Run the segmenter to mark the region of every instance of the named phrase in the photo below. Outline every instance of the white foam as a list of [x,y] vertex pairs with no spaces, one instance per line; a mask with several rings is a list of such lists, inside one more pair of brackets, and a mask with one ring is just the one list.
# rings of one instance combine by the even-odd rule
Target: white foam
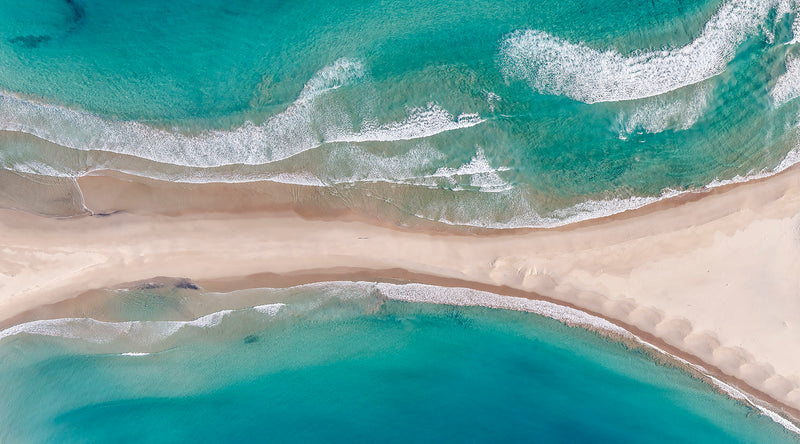
[[320,95],[326,92],[337,89],[343,86],[350,84],[353,79],[362,78],[366,73],[363,65],[361,61],[347,58],[342,58],[337,60],[332,64],[323,68],[314,75],[304,86],[298,97],[298,102],[303,102],[311,100]]
[[491,112],[494,112],[496,108],[496,103],[503,101],[501,97],[495,93],[490,91],[486,91],[487,97],[487,101],[489,108]]
[[[434,163],[446,160],[446,156],[425,142],[420,142],[404,153],[387,157],[374,154],[355,145],[346,145],[330,151],[324,164],[326,170],[319,172],[324,178],[314,175],[317,181],[326,185],[350,184],[361,183],[387,183],[407,185],[422,186],[432,189],[439,189],[443,181],[454,188],[448,188],[455,191],[465,189],[456,185],[463,183],[484,192],[500,192],[512,189],[511,185],[500,177],[498,173],[511,170],[506,167],[492,167],[481,147],[477,146],[475,155],[468,162],[456,168],[440,167],[432,172],[426,172],[435,167]],[[312,180],[306,180],[304,184],[311,184]],[[295,183],[299,182],[295,177],[291,176]],[[269,180],[277,180],[273,175]]]
[[795,17],[793,21],[791,29],[792,31],[792,38],[787,44],[789,45],[798,43],[800,40],[800,14],[795,12]]
[[[788,430],[796,434],[800,434],[800,428],[775,412],[761,405],[761,403],[755,401],[745,393],[734,387],[710,375],[706,374],[707,377],[711,380],[714,385],[722,390],[732,398],[741,400],[757,409],[763,414]],[[703,367],[697,366],[693,366],[696,368],[704,371]],[[681,360],[686,364],[693,365],[685,361]]]
[[346,127],[351,120],[347,114],[337,109],[336,103],[319,103],[327,93],[365,77],[362,62],[349,59],[341,59],[317,72],[306,84],[296,100],[284,111],[273,116],[259,126],[249,122],[231,131],[213,130],[191,135],[177,131],[155,128],[133,121],[121,121],[104,118],[87,112],[26,100],[8,93],[0,94],[0,129],[27,133],[56,144],[75,149],[105,151],[129,155],[167,164],[194,167],[213,167],[238,164],[260,165],[288,158],[328,142],[357,142],[405,140],[429,137],[444,132],[475,126],[484,121],[474,113],[454,116],[435,104],[413,109],[404,121],[369,126],[356,133]]
[[272,316],[276,315],[286,304],[280,303],[274,303],[272,304],[268,304],[264,305],[254,306],[252,309],[260,313]]
[[672,355],[611,322],[576,309],[544,301],[503,295],[461,287],[441,287],[418,283],[399,284],[343,281],[309,284],[319,288],[334,285],[355,288],[367,294],[371,288],[375,288],[386,298],[399,301],[453,305],[458,306],[480,306],[490,308],[504,309],[534,313],[563,322],[572,326],[579,326],[613,334],[619,337],[633,340],[640,344],[696,370],[703,375],[713,384],[735,399],[742,400],[775,422],[794,433],[800,434],[800,428],[773,411],[768,409],[740,390],[710,375],[708,371],[701,366],[693,364],[679,357]]
[[109,322],[88,318],[66,318],[34,321],[14,326],[0,332],[0,340],[23,334],[77,339],[100,344],[108,343],[123,337],[133,337],[145,344],[155,343],[173,335],[185,327],[194,327],[204,329],[212,328],[220,324],[234,310],[224,310],[212,313],[190,321],[139,321]]
[[[36,161],[30,161],[26,162],[15,162],[4,165],[7,169],[20,173],[54,177],[75,177],[74,173],[71,171],[67,171],[64,169],[58,169],[52,165]],[[0,159],[1,161],[2,154],[0,154]]]
[[800,143],[799,143],[787,153],[783,159],[775,168],[769,169],[765,169],[759,172],[753,172],[744,176],[738,175],[730,179],[722,180],[716,179],[704,187],[709,189],[727,185],[747,182],[753,180],[769,177],[781,172],[798,163],[800,163]]
[[[183,171],[178,175],[163,172],[162,168],[154,167],[145,171],[131,169],[117,164],[109,169],[133,175],[181,183],[206,183],[211,182],[234,183],[244,183],[256,181],[268,181],[286,184],[321,187],[335,185],[364,183],[388,183],[421,186],[437,190],[443,181],[454,187],[449,189],[456,191],[465,189],[456,184],[463,183],[484,192],[500,192],[509,190],[513,187],[497,174],[510,169],[506,167],[492,167],[481,148],[476,146],[476,154],[466,163],[456,168],[442,167],[436,168],[435,162],[446,161],[446,156],[422,140],[406,152],[391,156],[381,156],[355,145],[342,145],[326,151],[327,157],[319,164],[301,166],[309,170],[281,171],[270,171],[268,166],[248,174],[239,173],[217,172],[206,169]],[[70,178],[91,173],[94,169],[78,171],[59,164],[59,170],[39,161],[15,162],[4,163],[0,152],[0,165],[18,172]],[[110,166],[96,169],[102,171]]]
[[529,312],[538,314],[561,321],[570,325],[587,327],[615,333],[621,336],[631,338],[633,337],[629,332],[606,320],[578,310],[544,301],[510,296],[503,296],[492,293],[460,287],[439,287],[422,284],[401,284],[375,283],[375,287],[387,298],[400,301],[442,304],[461,306],[479,306]]
[[[367,281],[324,281],[298,285],[287,288],[262,288],[261,290],[277,291],[294,290],[310,290],[318,296],[323,293],[322,299],[333,297],[341,299],[361,299],[374,295],[376,290],[382,297],[398,301],[467,306],[478,306],[536,313],[571,325],[591,328],[614,333],[623,337],[634,338],[630,332],[606,320],[572,308],[545,301],[502,295],[464,287],[443,287],[425,284],[411,283],[396,284]],[[315,309],[322,304],[310,304],[310,308]],[[282,306],[285,304],[270,304],[269,306]]]
[[[274,316],[286,305],[282,303],[273,303],[235,310],[223,310],[205,315],[189,321],[134,321],[112,322],[102,321],[90,318],[66,318],[38,320],[16,325],[4,330],[0,331],[0,341],[4,339],[22,334],[78,339],[94,343],[103,344],[112,342],[123,337],[131,337],[136,339],[137,343],[146,344],[153,344],[171,336],[186,328],[210,329],[221,325],[223,321],[233,313],[256,312],[263,315]],[[135,353],[124,353],[124,355],[140,355]]]
[[770,92],[770,96],[775,106],[780,106],[800,96],[800,58],[792,56],[788,56],[785,62],[785,73],[780,76]]
[[763,170],[723,180],[716,179],[704,186],[697,189],[684,190],[664,189],[659,196],[633,196],[626,198],[616,198],[584,201],[569,207],[553,211],[549,216],[544,216],[531,209],[523,211],[509,220],[504,222],[481,219],[468,220],[462,221],[449,219],[442,217],[434,219],[422,213],[415,214],[416,217],[455,226],[475,226],[496,229],[519,228],[554,228],[593,219],[605,217],[637,209],[665,199],[670,199],[684,194],[701,192],[723,186],[769,177],[781,172],[794,165],[800,163],[800,140],[797,145],[789,151],[778,165],[771,169],[767,168]]
[[721,6],[705,25],[701,33],[690,43],[679,48],[637,52],[625,56],[613,49],[595,49],[581,43],[572,43],[539,30],[525,30],[512,33],[501,44],[502,68],[506,76],[526,80],[534,89],[546,94],[563,95],[587,103],[629,100],[655,96],[708,79],[721,73],[733,58],[738,47],[748,38],[761,30],[771,11],[798,11],[794,0],[730,0]]
[[709,382],[732,398],[742,401],[756,409],[776,423],[793,433],[800,434],[800,428],[785,418],[763,406],[761,402],[756,401],[744,392],[733,386],[711,375],[709,371],[702,366],[690,362],[677,356],[673,355],[658,347],[638,337],[633,336],[637,343],[677,361],[681,364],[696,371],[705,377]]
[[654,134],[662,132],[668,129],[686,130],[695,125],[708,107],[710,96],[710,89],[705,82],[691,87],[697,89],[689,93],[688,97],[671,98],[669,94],[652,97],[625,104],[624,109],[618,116],[618,122],[620,129],[620,138],[624,139],[638,131]]
[[355,145],[345,145],[329,151],[325,163],[326,183],[333,184],[341,184],[361,182],[374,182],[409,183],[425,175],[421,171],[433,169],[433,162],[445,160],[445,156],[430,145],[422,141],[407,151],[393,156],[383,156],[372,153]]
[[477,145],[475,156],[471,158],[470,162],[457,168],[442,167],[428,177],[435,178],[444,178],[453,179],[467,175],[470,179],[470,185],[479,189],[483,192],[491,192],[496,193],[510,190],[514,187],[501,178],[497,173],[510,170],[506,167],[501,167],[495,168],[491,166],[482,148]]
[[781,162],[776,168],[763,174],[762,178],[763,177],[779,173],[800,162],[800,142],[794,148],[789,151]]
[[[580,222],[609,216],[640,208],[653,203],[693,191],[680,191],[666,188],[659,196],[634,196],[627,198],[616,198],[584,201],[569,207],[555,210],[548,215],[543,215],[534,210],[521,196],[515,197],[515,203],[518,203],[517,213],[507,221],[499,221],[483,218],[455,220],[445,217],[434,218],[422,213],[415,213],[415,217],[454,226],[470,226],[494,229],[525,228],[553,228]],[[511,189],[506,192],[516,192],[516,189]]]
[[434,103],[428,103],[426,107],[412,108],[407,119],[382,125],[377,125],[368,126],[358,133],[332,134],[325,140],[331,142],[351,142],[388,141],[409,140],[429,137],[443,132],[472,127],[485,121],[476,114],[463,114],[456,117]]

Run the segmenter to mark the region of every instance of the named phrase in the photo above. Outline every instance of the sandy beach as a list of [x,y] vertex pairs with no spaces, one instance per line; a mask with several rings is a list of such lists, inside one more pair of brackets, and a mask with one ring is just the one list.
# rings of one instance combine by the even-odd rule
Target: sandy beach
[[[290,205],[257,205],[259,195],[247,186],[205,184],[189,187],[166,183],[134,183],[121,178],[98,176],[79,179],[86,207],[96,215],[57,219],[15,210],[0,210],[0,327],[30,319],[32,309],[69,300],[92,290],[163,276],[188,278],[209,289],[284,285],[334,279],[394,279],[448,286],[459,286],[561,303],[604,317],[774,404],[796,419],[800,410],[800,359],[793,346],[800,343],[800,168],[792,168],[773,177],[681,196],[616,216],[549,230],[513,230],[476,233],[465,230],[403,230],[365,221],[344,213],[322,218],[298,211]],[[173,199],[180,210],[166,208]]]

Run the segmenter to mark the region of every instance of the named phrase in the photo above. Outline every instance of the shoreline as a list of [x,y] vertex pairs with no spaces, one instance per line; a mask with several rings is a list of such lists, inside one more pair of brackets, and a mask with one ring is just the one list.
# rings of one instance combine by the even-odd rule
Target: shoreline
[[[800,359],[786,356],[784,343],[800,343],[800,300],[800,205],[800,168],[793,167],[776,175],[684,194],[618,214],[551,229],[518,229],[463,232],[446,228],[431,230],[365,222],[353,214],[297,214],[297,207],[258,205],[246,188],[226,186],[213,196],[204,193],[216,184],[168,195],[166,202],[158,200],[172,185],[164,182],[155,186],[99,176],[79,180],[85,203],[97,215],[55,220],[13,210],[0,210],[0,290],[0,326],[4,326],[29,310],[77,297],[87,291],[163,276],[186,277],[211,290],[244,283],[240,279],[315,277],[345,276],[356,270],[379,279],[405,277],[476,289],[491,288],[493,293],[549,301],[606,319],[677,357],[717,373],[711,374],[779,407],[797,423],[800,416]],[[195,206],[165,214],[158,207],[190,195]],[[227,188],[244,190],[238,197]]]
[[[411,297],[406,298],[388,297],[394,300],[415,303],[427,303],[439,305],[476,306],[494,309],[527,312],[556,320],[574,328],[582,328],[621,343],[631,349],[641,349],[660,365],[677,367],[709,385],[715,390],[752,407],[793,433],[800,435],[800,410],[791,407],[738,379],[725,374],[720,370],[670,345],[659,338],[636,327],[578,307],[545,297],[506,287],[497,287],[453,279],[445,279],[434,276],[410,273],[399,269],[378,271],[366,270],[342,270],[318,271],[312,274],[282,275],[269,274],[196,282],[164,277],[117,285],[115,289],[137,288],[157,282],[159,286],[168,287],[188,283],[199,286],[198,290],[216,293],[228,293],[234,291],[301,287],[315,284],[360,283],[397,286],[418,285],[444,290],[481,292],[507,300],[499,303],[494,299],[476,301],[470,297],[466,302],[442,297],[430,299]],[[97,296],[91,291],[48,306],[38,307],[0,324],[0,335],[8,329],[39,320],[86,317],[78,307],[84,299],[89,299],[88,305],[96,303]],[[512,301],[512,298],[532,303],[540,302],[560,308],[557,314],[543,310],[526,307],[523,302]],[[570,316],[571,312],[577,312],[579,316]]]

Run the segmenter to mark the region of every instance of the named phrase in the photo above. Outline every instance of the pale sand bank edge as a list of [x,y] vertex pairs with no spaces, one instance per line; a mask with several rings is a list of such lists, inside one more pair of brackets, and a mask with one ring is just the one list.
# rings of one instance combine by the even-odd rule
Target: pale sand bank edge
[[770,178],[722,188],[701,195],[669,201],[618,216],[553,230],[520,230],[488,236],[436,234],[395,230],[352,220],[347,222],[310,220],[258,210],[241,213],[215,214],[198,212],[174,216],[131,214],[56,220],[13,211],[0,210],[0,319],[6,320],[34,307],[71,298],[92,288],[103,288],[162,275],[181,276],[203,281],[268,272],[290,274],[304,271],[343,268],[372,270],[397,269],[441,279],[456,279],[473,286],[485,285],[537,295],[614,321],[649,341],[655,338],[675,351],[718,371],[728,381],[735,380],[786,407],[796,418],[800,400],[800,358],[791,353],[793,344],[800,344],[800,169],[795,168]]
[[[629,347],[642,349],[658,363],[677,367],[731,397],[749,405],[793,433],[800,434],[797,411],[739,380],[724,374],[719,370],[671,346],[658,338],[639,329],[565,303],[507,287],[497,287],[470,282],[411,273],[404,270],[320,270],[313,273],[295,273],[279,275],[268,273],[249,276],[198,282],[165,277],[160,277],[118,285],[114,289],[158,288],[182,288],[186,297],[186,289],[208,291],[219,294],[245,290],[292,288],[348,282],[381,286],[385,284],[396,287],[389,299],[411,302],[487,307],[531,312],[563,322],[569,326],[587,329],[621,342]],[[0,324],[0,335],[29,323],[36,324],[38,320],[89,317],[103,321],[104,316],[96,308],[109,295],[104,291],[92,290],[71,299],[35,308]],[[427,287],[422,296],[413,291],[408,293],[406,288],[416,285]],[[133,352],[122,355],[139,356],[150,354]]]

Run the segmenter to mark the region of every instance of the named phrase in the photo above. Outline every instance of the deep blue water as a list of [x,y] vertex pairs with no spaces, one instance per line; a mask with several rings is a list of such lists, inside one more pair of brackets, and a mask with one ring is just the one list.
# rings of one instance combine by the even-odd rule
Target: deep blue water
[[[111,293],[103,310],[111,324],[83,319],[44,321],[24,327],[15,334],[0,333],[0,385],[3,395],[0,418],[0,441],[7,442],[398,442],[421,441],[454,442],[797,442],[797,437],[755,410],[729,398],[677,368],[656,364],[646,352],[536,314],[493,309],[403,302],[384,298],[379,288],[366,284],[329,284],[285,290],[256,290],[238,294],[198,296],[187,290],[139,290]],[[241,308],[186,321],[201,304],[225,304]],[[255,301],[265,302],[256,309],[243,307]],[[125,325],[121,319],[142,321]]]

